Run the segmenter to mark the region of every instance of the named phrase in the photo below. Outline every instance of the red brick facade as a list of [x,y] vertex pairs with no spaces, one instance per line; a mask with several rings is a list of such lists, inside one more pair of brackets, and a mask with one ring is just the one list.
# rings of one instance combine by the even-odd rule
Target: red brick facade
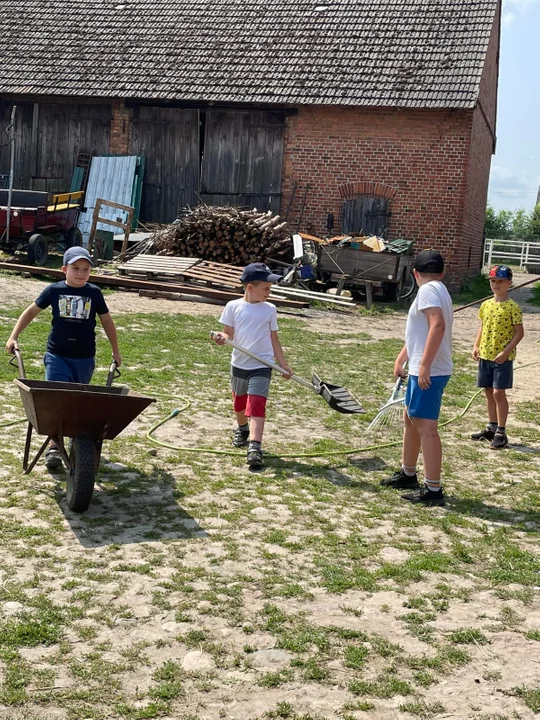
[[[370,182],[369,195],[378,183],[387,188],[377,194],[392,197],[388,238],[402,237],[415,240],[418,247],[436,247],[448,258],[450,279],[454,283],[465,274],[474,274],[479,268],[483,221],[478,222],[478,201],[473,205],[466,195],[472,184],[479,199],[487,193],[491,148],[483,147],[484,135],[480,130],[475,149],[482,157],[473,161],[474,171],[469,172],[474,115],[473,111],[428,111],[340,108],[300,108],[298,115],[289,118],[286,131],[283,179],[283,206],[287,206],[294,181],[298,182],[297,196],[308,183],[302,226],[316,234],[325,234],[327,212],[335,216],[334,232],[339,233],[344,188]],[[474,247],[470,260],[464,248],[464,240]]]
[[110,152],[113,154],[128,154],[129,150],[129,135],[131,127],[131,117],[130,112],[125,106],[123,101],[112,102],[112,113],[110,135]]

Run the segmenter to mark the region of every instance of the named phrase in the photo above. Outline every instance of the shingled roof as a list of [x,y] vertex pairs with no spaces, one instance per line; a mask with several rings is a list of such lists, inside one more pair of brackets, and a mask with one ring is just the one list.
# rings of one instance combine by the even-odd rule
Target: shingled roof
[[0,0],[0,93],[6,93],[202,102],[413,107],[469,108],[475,105],[489,40],[497,10],[496,0],[53,0]]

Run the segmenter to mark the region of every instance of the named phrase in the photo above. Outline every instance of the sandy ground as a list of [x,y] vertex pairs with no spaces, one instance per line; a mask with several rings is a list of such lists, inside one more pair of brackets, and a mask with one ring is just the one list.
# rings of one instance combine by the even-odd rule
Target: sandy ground
[[[257,584],[267,564],[264,553],[272,553],[278,570],[293,577],[305,559],[302,554],[292,555],[280,546],[260,541],[261,525],[295,530],[290,539],[308,532],[298,525],[283,500],[289,480],[274,481],[270,475],[263,499],[252,492],[252,508],[242,524],[241,559],[214,562],[226,553],[227,520],[221,517],[245,501],[233,484],[216,494],[205,492],[181,500],[187,514],[168,520],[192,531],[200,543],[186,546],[179,556],[186,567],[200,567],[219,574],[223,581],[233,583],[248,569],[253,579],[244,588],[244,605],[255,618],[266,602]],[[274,672],[288,665],[290,656],[272,648],[273,637],[258,630],[247,636],[239,628],[231,628],[219,614],[210,614],[200,602],[198,621],[233,652],[241,655],[247,642],[261,654],[253,668],[219,670],[219,683],[202,690],[192,682],[178,718],[249,720],[273,716],[277,703],[288,703],[313,718],[344,718],[336,709],[355,699],[339,685],[306,683],[263,689],[256,684],[257,672]],[[152,671],[170,658],[196,674],[215,670],[211,656],[198,650],[177,655],[178,645],[163,643],[196,626],[178,620],[174,609],[157,609],[151,600],[157,581],[168,580],[173,573],[170,557],[154,569],[156,579],[139,574],[127,589],[103,585],[102,604],[128,606],[133,617],[109,627],[101,623],[93,642],[70,636],[76,658],[82,660],[100,644],[112,643],[103,659],[114,663],[123,659],[121,653],[144,640],[147,663],[123,678],[125,689],[134,696],[152,686]],[[473,646],[474,662],[441,679],[427,695],[432,702],[441,701],[447,711],[438,718],[531,719],[535,716],[510,692],[515,685],[538,686],[538,644],[517,632],[494,631],[490,646]],[[145,527],[126,510],[119,510],[119,501],[98,485],[95,503],[83,518],[68,513],[59,549],[49,548],[54,555],[69,552],[48,579],[55,603],[69,603],[71,595],[62,585],[80,561],[91,560],[108,566],[112,561],[110,542],[126,566],[144,563],[151,544],[144,536]],[[362,629],[403,645],[405,652],[420,655],[431,650],[403,629],[397,618],[403,611],[404,596],[391,589],[373,594],[351,590],[337,598],[317,591],[309,604],[295,598],[279,601],[289,614],[308,610],[311,625]],[[317,332],[341,333],[343,337],[364,332],[375,339],[403,338],[406,312],[372,316],[316,310],[292,311],[284,309],[279,315],[303,319],[307,328]],[[524,615],[524,606],[514,600],[504,601],[486,590],[466,601],[453,597],[449,611],[436,619],[434,629],[441,637],[457,628],[474,626],[480,618],[493,623],[506,608]],[[430,549],[449,540],[431,526],[406,527],[396,536],[391,522],[380,518],[364,529],[369,540],[386,538],[377,562],[404,562],[410,553],[393,545],[416,537]],[[111,313],[152,313],[220,316],[221,307],[212,304],[140,298],[134,293],[120,292],[106,296]],[[540,309],[527,303],[530,288],[512,294],[524,311],[525,338],[519,347],[518,365],[540,360]],[[32,302],[46,282],[0,275],[1,308],[22,307]],[[20,709],[0,707],[0,719],[18,720],[74,717],[51,701],[45,707],[32,704]],[[454,337],[457,348],[470,350],[478,326],[477,306],[455,314]],[[397,719],[409,720],[415,716],[398,708],[403,699],[377,700],[369,712],[350,711],[346,718]],[[535,374],[517,373],[514,397],[521,400],[540,397]],[[2,510],[4,516],[38,528],[48,523],[15,503]],[[173,488],[155,485],[136,502],[152,507],[154,501],[170,500],[170,507],[178,509],[171,494]],[[22,656],[31,664],[47,667],[49,648],[38,647],[25,649]],[[30,582],[37,572],[33,560],[20,560],[16,578]],[[540,627],[538,605],[527,606],[523,631]],[[353,506],[338,519],[344,541],[355,523]],[[171,529],[167,545],[155,542],[155,549],[172,553],[183,536]],[[55,689],[71,688],[73,676],[57,670]],[[99,527],[113,515],[116,521],[110,539],[103,541]],[[178,485],[191,470],[189,466],[167,468]],[[237,481],[249,494],[251,486],[247,470],[239,469]],[[332,483],[345,485],[351,479],[343,472],[331,470]],[[454,591],[474,585],[464,577],[451,579]],[[55,482],[37,468],[45,492],[51,492]],[[23,503],[27,490],[12,487],[13,499]],[[414,587],[417,594],[435,591],[427,581]],[[346,677],[347,669],[338,663],[331,670]],[[215,431],[227,432],[228,422],[222,421]],[[8,337],[6,318],[2,318],[2,335]],[[515,277],[516,285],[530,277],[520,274]],[[218,475],[220,460],[209,460]],[[426,706],[421,717],[435,717]],[[120,478],[130,482],[129,471]]]

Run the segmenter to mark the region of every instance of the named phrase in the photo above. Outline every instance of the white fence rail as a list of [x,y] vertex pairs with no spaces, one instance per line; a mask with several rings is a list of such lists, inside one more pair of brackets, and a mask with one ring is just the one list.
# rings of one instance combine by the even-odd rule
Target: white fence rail
[[509,240],[491,239],[486,239],[485,243],[484,258],[484,265],[489,267],[494,264],[501,264],[518,265],[521,269],[525,270],[529,267],[540,266],[540,241],[534,241]]

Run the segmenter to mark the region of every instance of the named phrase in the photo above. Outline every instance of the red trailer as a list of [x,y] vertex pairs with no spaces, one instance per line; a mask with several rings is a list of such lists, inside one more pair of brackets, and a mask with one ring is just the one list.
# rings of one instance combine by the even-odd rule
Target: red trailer
[[7,239],[8,189],[0,189],[0,249],[9,252],[26,249],[30,264],[44,265],[47,259],[49,243],[58,243],[66,247],[82,244],[82,234],[76,226],[83,196],[83,192],[72,192],[53,195],[50,205],[47,192],[16,189],[12,190],[10,209],[9,237]]

